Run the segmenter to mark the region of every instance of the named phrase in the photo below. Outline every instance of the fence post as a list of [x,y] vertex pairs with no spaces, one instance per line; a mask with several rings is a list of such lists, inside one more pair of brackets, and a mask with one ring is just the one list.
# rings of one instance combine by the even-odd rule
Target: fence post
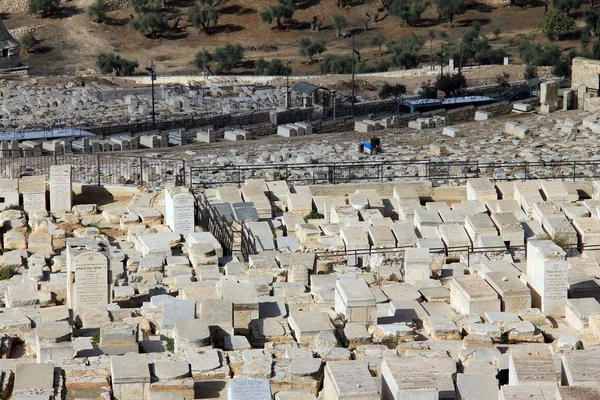
[[140,186],[143,186],[143,158],[141,157],[139,157],[140,167],[139,166],[140,172]]
[[574,183],[576,179],[576,161],[573,161],[573,175],[572,179]]
[[97,166],[97,185],[100,186],[101,186],[101,177],[100,173],[101,169],[100,154],[98,153],[96,158]]

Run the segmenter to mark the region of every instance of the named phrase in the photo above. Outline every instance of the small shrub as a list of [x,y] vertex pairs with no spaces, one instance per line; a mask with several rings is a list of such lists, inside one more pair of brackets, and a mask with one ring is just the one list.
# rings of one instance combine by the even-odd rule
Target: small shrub
[[387,335],[383,338],[382,343],[385,345],[390,349],[395,349],[398,345],[400,341],[400,332],[396,332],[395,334],[391,334]]
[[166,346],[165,346],[167,351],[173,352],[174,350],[174,339],[172,338],[167,338],[166,341]]
[[29,53],[33,52],[35,47],[37,43],[37,39],[35,37],[34,33],[30,29],[23,37],[21,41],[21,44],[24,49]]
[[314,210],[304,218],[305,220],[316,219],[324,219],[324,215]]
[[15,275],[15,269],[11,266],[5,266],[1,268],[0,269],[0,281],[5,280],[7,280],[11,278]]
[[100,341],[100,330],[98,330],[93,334],[92,339],[92,341],[96,343],[99,343]]

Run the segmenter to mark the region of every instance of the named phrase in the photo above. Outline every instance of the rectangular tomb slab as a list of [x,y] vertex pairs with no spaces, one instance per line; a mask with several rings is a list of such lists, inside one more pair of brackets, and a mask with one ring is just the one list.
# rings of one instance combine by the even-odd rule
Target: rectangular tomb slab
[[380,400],[381,398],[374,380],[369,371],[368,364],[363,361],[332,361],[326,363],[325,370],[325,375],[323,387],[323,400]]
[[523,348],[517,347],[511,347],[509,354],[509,386],[520,386],[553,387],[557,386],[559,381],[558,376],[551,352],[547,347],[537,346]]
[[494,376],[487,374],[479,373],[471,373],[467,374],[459,373],[457,376],[456,388],[461,400],[498,400],[498,381]]
[[458,313],[466,314],[475,313],[482,315],[486,312],[500,311],[500,300],[495,290],[484,280],[477,276],[471,275],[454,277],[450,282],[451,298],[451,307]]
[[401,357],[393,356],[391,357],[384,357],[381,367],[382,385],[382,400],[389,400],[417,399],[422,400],[437,400],[439,395],[436,383],[429,372],[429,369],[421,357]]
[[498,196],[496,189],[494,185],[489,179],[485,178],[475,178],[471,179],[468,179],[466,184],[467,192],[467,200],[478,200],[484,203],[489,200],[496,200]]
[[561,361],[562,365],[561,386],[597,386],[600,379],[600,349],[587,349],[585,350],[570,350],[563,353]]

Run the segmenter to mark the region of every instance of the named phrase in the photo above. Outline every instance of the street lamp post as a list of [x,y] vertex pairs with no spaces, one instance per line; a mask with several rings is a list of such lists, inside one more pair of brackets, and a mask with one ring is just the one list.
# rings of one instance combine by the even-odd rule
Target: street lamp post
[[153,130],[157,129],[156,128],[155,122],[155,107],[154,86],[154,82],[156,79],[156,65],[155,67],[154,62],[152,59],[151,63],[151,67],[145,69],[151,74],[151,90],[152,112],[152,122]]
[[444,51],[444,45],[442,44],[441,52],[437,53],[436,56],[437,54],[440,58],[440,69],[441,67],[440,73],[440,77],[443,77],[443,72],[444,58],[446,55],[446,53]]
[[290,64],[292,63],[292,60],[287,60],[286,77],[286,108],[290,108],[291,98],[291,94],[289,86],[289,84]]
[[343,33],[343,37],[346,38],[351,37],[352,39],[352,63],[351,67],[352,81],[351,105],[351,116],[354,117],[355,90],[355,39],[355,35],[352,31],[348,31]]

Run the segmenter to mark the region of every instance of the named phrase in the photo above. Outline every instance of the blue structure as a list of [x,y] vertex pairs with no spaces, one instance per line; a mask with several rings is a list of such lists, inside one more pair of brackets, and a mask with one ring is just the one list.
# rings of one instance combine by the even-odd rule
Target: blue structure
[[450,109],[463,107],[472,105],[475,106],[480,106],[502,101],[491,97],[483,96],[462,96],[460,97],[448,98],[443,101],[435,99],[422,99],[402,101],[398,103],[397,114],[401,115],[406,113],[425,112],[441,109]]
[[64,138],[70,138],[93,137],[96,135],[87,131],[76,129],[52,129],[54,130],[34,131],[30,131],[0,132],[0,141],[23,140],[55,139]]

